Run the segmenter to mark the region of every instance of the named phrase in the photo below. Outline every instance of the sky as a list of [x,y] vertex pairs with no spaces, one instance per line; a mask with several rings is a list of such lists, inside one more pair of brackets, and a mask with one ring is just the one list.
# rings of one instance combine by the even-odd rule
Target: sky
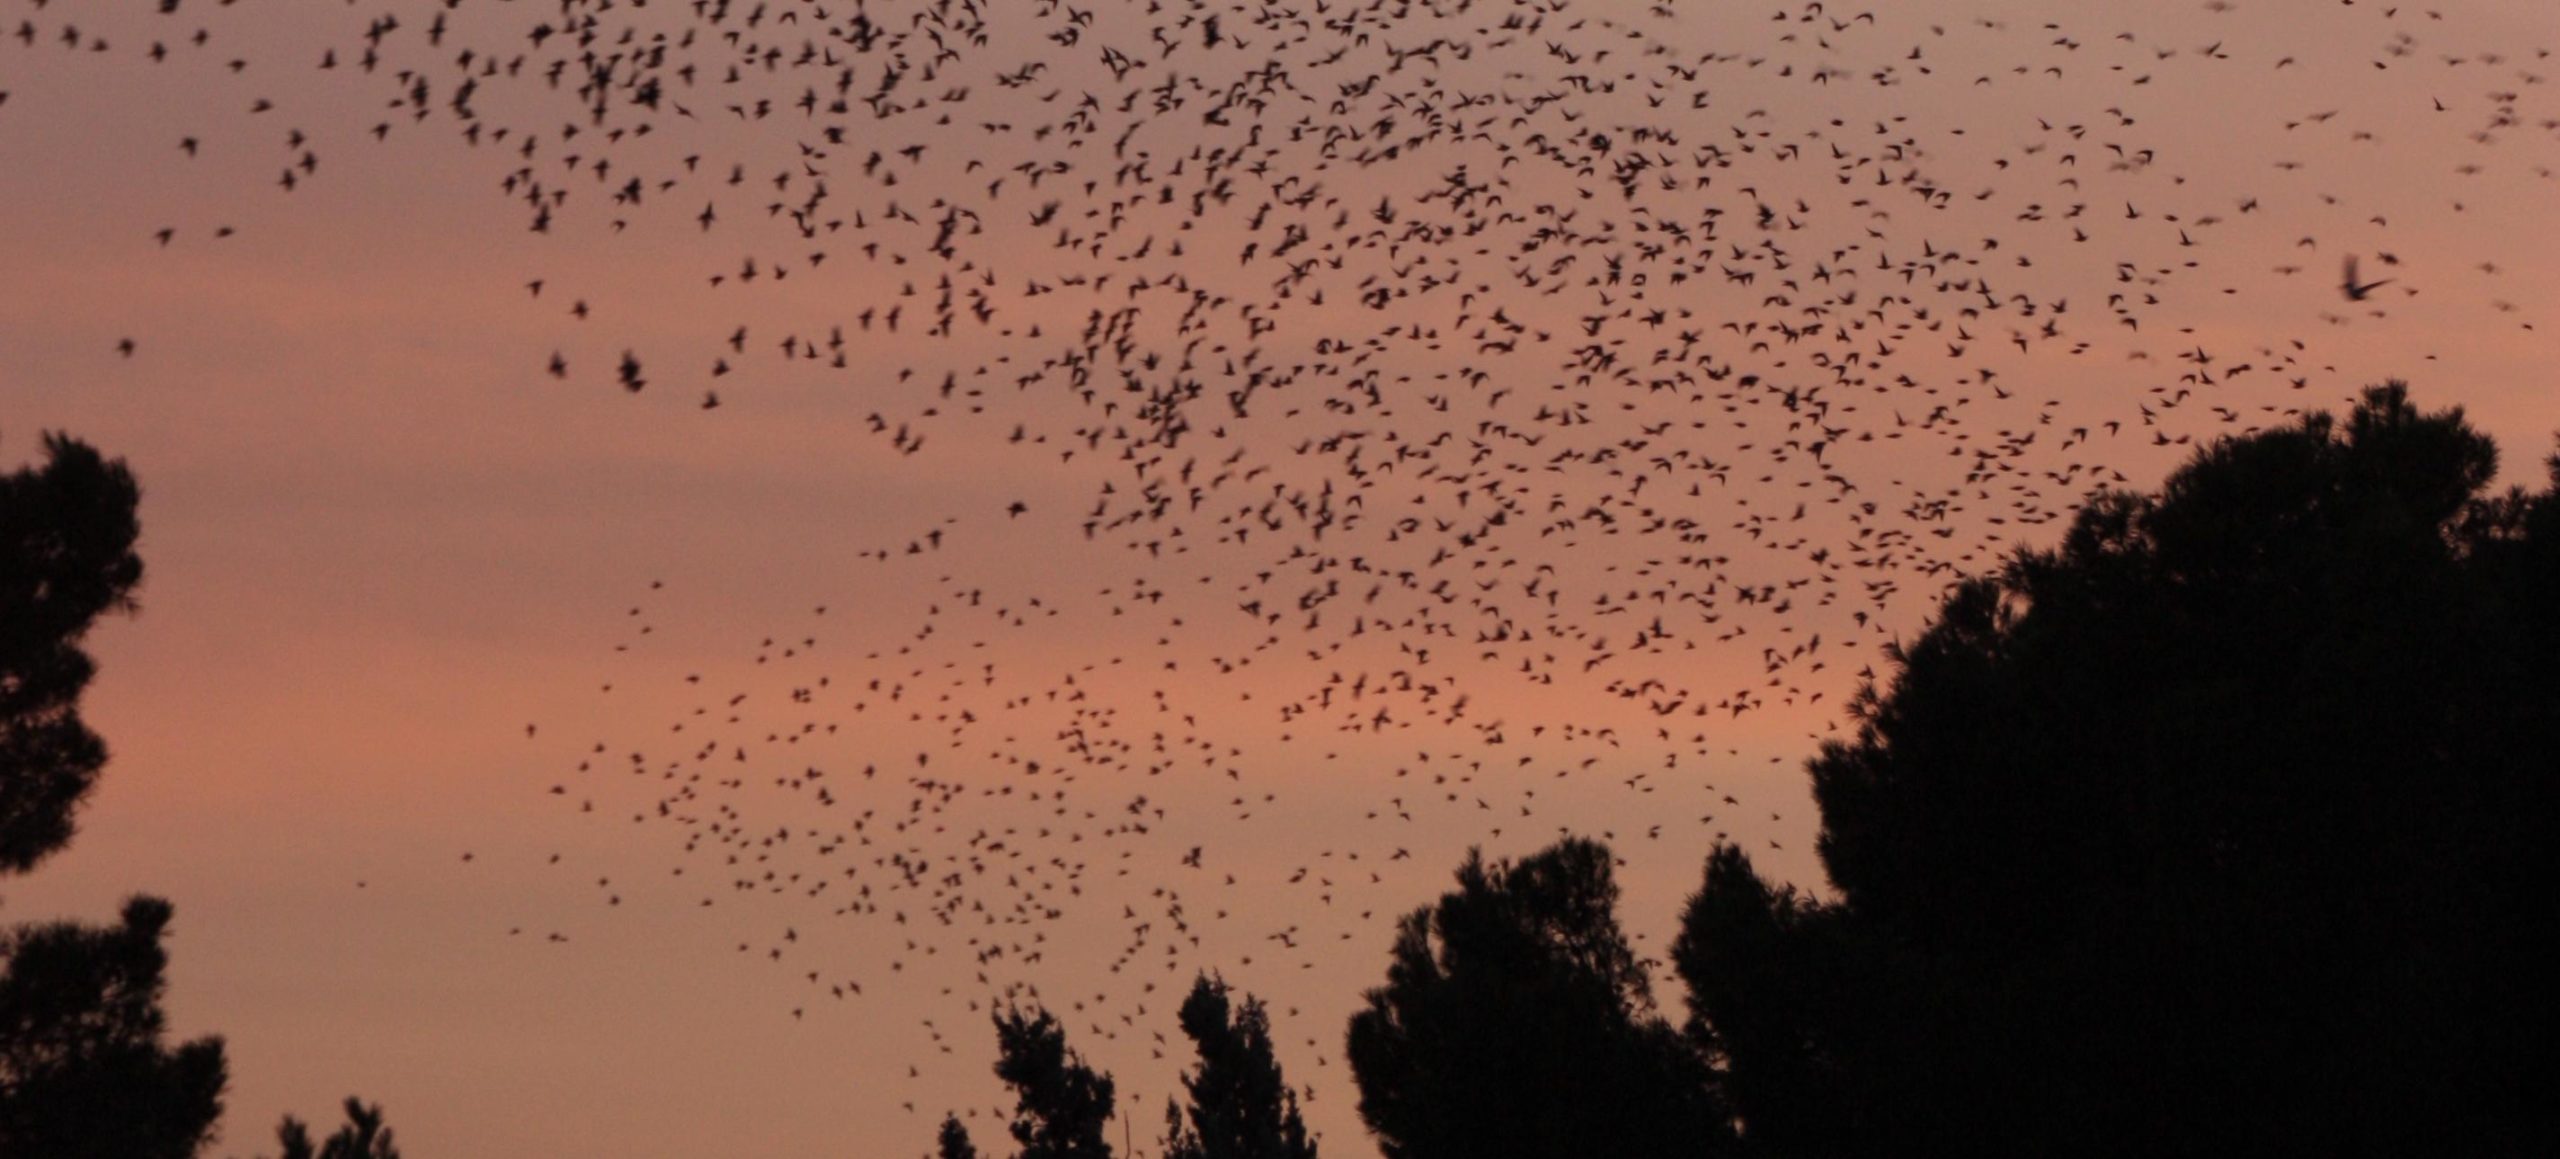
[[[1688,4],[988,6],[918,4],[609,5],[1,2],[0,139],[0,464],[61,429],[129,462],[144,486],[141,613],[100,625],[88,714],[115,754],[67,852],[0,889],[0,919],[106,918],[129,892],[173,900],[172,1026],[226,1037],[233,1081],[219,1154],[257,1154],[279,1114],[327,1119],[347,1093],[383,1103],[410,1154],[922,1155],[946,1110],[1001,1143],[989,1009],[1038,1000],[1116,1080],[1137,1152],[1153,1153],[1182,1058],[1172,1008],[1200,969],[1264,998],[1327,1154],[1371,1155],[1339,1048],[1345,1019],[1382,971],[1396,917],[1435,898],[1465,850],[1524,855],[1566,831],[1606,836],[1622,858],[1623,920],[1654,954],[1715,839],[1738,841],[1772,875],[1821,890],[1804,764],[1950,581],[2053,538],[2092,486],[2150,487],[2195,447],[2404,377],[2423,406],[2459,405],[2507,451],[2503,482],[2534,483],[2553,444],[2555,17],[2542,3],[1909,4],[1874,10]],[[612,63],[599,119],[577,54]],[[2339,289],[2346,257],[2377,287],[2355,302]]]

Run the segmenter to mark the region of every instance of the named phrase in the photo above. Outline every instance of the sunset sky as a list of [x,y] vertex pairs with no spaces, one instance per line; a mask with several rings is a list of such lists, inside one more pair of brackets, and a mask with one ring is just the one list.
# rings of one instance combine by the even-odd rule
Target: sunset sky
[[[2560,17],[2547,2],[1913,3],[1874,10],[1597,1],[1372,9],[1229,5],[983,3],[985,43],[955,33],[960,4],[742,3],[716,26],[687,4],[107,2],[0,0],[0,135],[0,463],[25,463],[52,429],[126,459],[144,486],[141,614],[100,625],[87,715],[115,752],[69,851],[0,889],[0,920],[104,919],[133,891],[173,900],[174,1030],[226,1036],[233,1084],[218,1154],[257,1154],[280,1113],[327,1119],[350,1092],[383,1104],[410,1155],[921,1155],[946,1110],[1002,1145],[989,1004],[1037,997],[1117,1083],[1139,1154],[1153,1154],[1183,1055],[1174,996],[1205,968],[1264,998],[1328,1155],[1371,1155],[1340,1049],[1345,1017],[1383,973],[1395,917],[1435,897],[1468,847],[1517,856],[1567,831],[1610,836],[1640,946],[1658,952],[1719,833],[1777,877],[1821,888],[1803,764],[1952,578],[2054,536],[2093,485],[2150,486],[2203,440],[2280,423],[2396,376],[2428,407],[2460,403],[2526,482],[2553,449]],[[618,62],[597,123],[567,36],[529,32],[588,17]],[[870,54],[828,39],[856,9],[884,32]],[[887,116],[865,103],[888,58],[908,61]],[[2383,285],[2356,302],[2339,289],[2346,257]],[[1179,398],[1180,431],[1151,427],[1150,391]],[[632,105],[631,76],[656,69],[665,106]],[[856,70],[849,111],[833,115],[834,59]]]

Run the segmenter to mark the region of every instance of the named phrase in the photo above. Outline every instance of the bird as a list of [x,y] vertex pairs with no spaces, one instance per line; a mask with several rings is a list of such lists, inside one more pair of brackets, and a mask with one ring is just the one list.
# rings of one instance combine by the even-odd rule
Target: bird
[[2370,282],[2360,282],[2358,276],[2358,265],[2356,257],[2350,253],[2344,260],[2344,266],[2340,288],[2347,300],[2351,302],[2365,301],[2372,291],[2395,280],[2388,278]]

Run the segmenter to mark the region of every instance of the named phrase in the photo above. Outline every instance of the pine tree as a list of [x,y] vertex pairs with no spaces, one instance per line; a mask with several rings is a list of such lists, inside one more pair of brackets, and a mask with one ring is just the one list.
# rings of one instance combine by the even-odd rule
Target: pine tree
[[978,1159],[978,1153],[966,1129],[955,1115],[946,1115],[939,1129],[937,1140],[937,1159]]
[[381,1108],[364,1104],[360,1099],[350,1096],[343,1105],[348,1121],[328,1139],[315,1148],[304,1124],[288,1114],[279,1126],[278,1137],[283,1149],[280,1159],[400,1159],[400,1153],[394,1144],[392,1131],[386,1126]]
[[82,442],[58,434],[45,436],[46,464],[0,476],[0,873],[23,873],[70,841],[75,813],[108,757],[104,743],[82,721],[78,702],[96,668],[79,644],[99,616],[132,608],[131,593],[142,577],[142,564],[133,549],[139,534],[137,482],[121,460],[107,460]]
[[[227,1068],[220,1038],[206,1037],[172,1047],[164,1043],[165,936],[174,910],[165,900],[137,896],[127,902],[116,925],[95,927],[66,922],[21,926],[0,933],[0,1156],[118,1159],[186,1159],[209,1139],[220,1113]],[[77,808],[107,760],[106,746],[81,718],[79,701],[96,669],[80,643],[99,616],[129,609],[143,570],[137,555],[139,489],[127,467],[66,436],[48,435],[44,465],[0,475],[0,874],[24,873],[71,841]]]
[[1648,980],[1616,923],[1612,854],[1596,841],[1570,839],[1516,863],[1487,864],[1472,852],[1458,874],[1459,888],[1403,920],[1385,985],[1372,990],[1350,1026],[1347,1054],[1360,1090],[1360,1111],[1388,1159],[1545,1159],[1583,1154],[1643,1159],[1713,1155],[1729,1142],[1728,1120],[1706,1064],[1652,1008]]
[[221,1039],[209,1036],[169,1048],[161,1005],[167,956],[162,944],[173,910],[166,901],[137,896],[126,903],[119,924],[100,928],[67,922],[17,926],[0,937],[0,1155],[87,1159],[187,1159],[209,1139],[222,1108],[226,1066]]
[[1286,1083],[1274,1053],[1267,1013],[1260,1001],[1249,996],[1232,1004],[1226,984],[1206,974],[1199,976],[1179,1012],[1181,1029],[1194,1042],[1199,1063],[1182,1081],[1189,1098],[1187,1118],[1182,1106],[1169,1100],[1166,1159],[1315,1159],[1316,1150],[1299,1115],[1296,1094]]
[[1066,1044],[1063,1028],[1048,1011],[1010,1008],[994,1016],[999,1041],[998,1076],[1017,1092],[1016,1116],[1009,1130],[1020,1147],[1017,1159],[1109,1159],[1112,1153],[1105,1133],[1114,1109],[1114,1089],[1111,1077],[1094,1071]]
[[2325,414],[2205,448],[2153,495],[2108,493],[2083,509],[2056,548],[2022,551],[1998,574],[1964,583],[1857,707],[1855,737],[1826,745],[1810,769],[1823,825],[1819,848],[1838,900],[1820,904],[1769,886],[1730,848],[1713,857],[1673,957],[1691,989],[1695,1039],[1719,1053],[1747,1140],[1772,1154],[2536,1154],[2560,1151],[2539,1078],[2550,1040],[2544,947],[2560,939],[2560,918],[2537,882],[2553,879],[2560,689],[2560,459],[2547,491],[2489,494],[2497,449],[2456,412],[2422,413],[2398,384],[2373,389],[2342,423]]

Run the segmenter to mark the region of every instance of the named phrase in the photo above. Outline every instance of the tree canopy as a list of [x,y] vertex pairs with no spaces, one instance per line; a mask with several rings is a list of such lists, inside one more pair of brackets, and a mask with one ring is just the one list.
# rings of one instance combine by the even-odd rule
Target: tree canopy
[[119,924],[100,928],[67,922],[18,926],[0,935],[0,1155],[111,1159],[183,1159],[209,1140],[221,1111],[227,1070],[221,1039],[207,1036],[169,1048],[161,1002],[167,956],[161,942],[173,913],[166,901],[139,896],[126,903]]
[[315,1146],[306,1126],[288,1114],[279,1125],[278,1136],[282,1151],[279,1159],[401,1159],[380,1106],[369,1106],[351,1095],[343,1104],[348,1121],[329,1137]]
[[45,464],[0,475],[0,873],[23,873],[72,839],[75,812],[108,757],[104,743],[82,720],[78,703],[96,668],[79,644],[100,615],[129,608],[143,569],[137,554],[139,488],[126,466],[65,435],[49,434],[44,438]]
[[1604,1153],[1627,1158],[1713,1154],[1725,1137],[1726,1115],[1706,1064],[1652,1008],[1648,979],[1615,921],[1616,887],[1610,851],[1591,840],[1571,839],[1517,862],[1486,863],[1473,853],[1458,871],[1458,888],[1400,923],[1386,984],[1373,990],[1350,1024],[1347,1053],[1360,1091],[1359,1110],[1389,1159],[1503,1159]]
[[1765,883],[1736,849],[1716,852],[1673,955],[1692,997],[1691,1038],[1719,1058],[1748,1139],[1773,1155],[1961,1150],[2006,1154],[2542,1152],[2552,1141],[2533,1081],[2549,1021],[2538,981],[2554,911],[2528,882],[2550,879],[2553,768],[2560,727],[2560,460],[2551,491],[2488,494],[2497,452],[2457,411],[2421,413],[2398,384],[2371,389],[2343,424],[2326,415],[2204,449],[2155,495],[2106,494],[2081,512],[2058,547],[2020,552],[2000,573],[1963,584],[1898,660],[1889,685],[1861,695],[1854,738],[1826,745],[1810,767],[1823,824],[1819,849],[1838,898],[1825,904]]
[[1047,1010],[1009,1008],[995,1015],[999,1049],[996,1074],[1016,1091],[1017,1109],[1010,1131],[1020,1149],[1017,1159],[1109,1159],[1112,1153],[1106,1136],[1114,1105],[1113,1079],[1090,1068],[1065,1042],[1064,1029]]
[[965,1127],[956,1116],[947,1114],[938,1131],[936,1155],[938,1159],[978,1159],[978,1153]]
[[1275,1055],[1267,1012],[1260,1001],[1248,995],[1235,1002],[1223,981],[1206,974],[1198,977],[1179,1011],[1180,1027],[1196,1046],[1197,1066],[1181,1080],[1189,1099],[1187,1108],[1169,1101],[1166,1159],[1315,1159],[1317,1151],[1300,1117],[1296,1093],[1287,1084]]
[[[162,942],[174,912],[168,901],[138,895],[125,903],[119,923],[101,928],[62,921],[0,930],[0,1155],[174,1159],[193,1155],[214,1133],[227,1077],[223,1044],[216,1036],[168,1046],[161,1005],[167,956]],[[76,809],[106,762],[106,746],[81,718],[79,701],[96,669],[80,644],[98,616],[129,609],[143,570],[137,554],[139,489],[126,466],[67,436],[47,435],[44,464],[0,475],[0,873],[24,873],[72,840]]]

